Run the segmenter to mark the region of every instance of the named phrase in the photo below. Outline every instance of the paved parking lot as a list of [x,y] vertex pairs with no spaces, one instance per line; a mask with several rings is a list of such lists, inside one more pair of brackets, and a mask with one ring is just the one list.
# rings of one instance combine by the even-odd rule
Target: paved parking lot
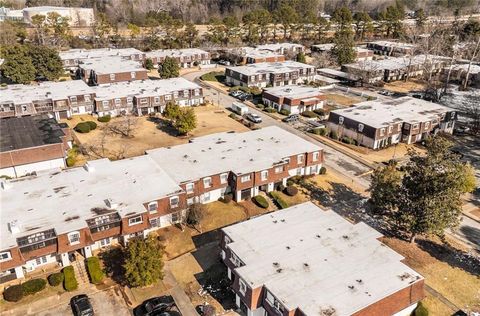
[[[105,316],[115,315],[113,316],[128,316],[132,315],[132,313],[126,304],[119,290],[113,289],[109,289],[111,290],[98,292],[89,295],[92,304],[96,315]],[[36,314],[36,315],[45,316],[56,316],[73,315],[71,308],[69,304],[64,304],[66,305],[57,306],[48,310]]]

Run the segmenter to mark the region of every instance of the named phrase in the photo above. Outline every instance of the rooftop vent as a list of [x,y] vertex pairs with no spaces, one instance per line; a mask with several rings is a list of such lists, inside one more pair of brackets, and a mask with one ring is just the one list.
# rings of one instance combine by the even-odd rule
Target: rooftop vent
[[20,225],[18,221],[19,220],[14,220],[9,223],[8,224],[8,228],[11,233],[14,234],[20,233]]
[[113,209],[118,207],[118,203],[116,203],[110,198],[108,198],[104,200],[105,203],[108,208]]
[[10,183],[4,179],[3,178],[0,182],[1,187],[3,190],[7,190],[11,188],[12,187]]
[[277,262],[273,262],[273,266],[275,267],[279,267],[279,263]]
[[84,169],[88,172],[95,172],[95,167],[88,163],[86,165],[85,163]]

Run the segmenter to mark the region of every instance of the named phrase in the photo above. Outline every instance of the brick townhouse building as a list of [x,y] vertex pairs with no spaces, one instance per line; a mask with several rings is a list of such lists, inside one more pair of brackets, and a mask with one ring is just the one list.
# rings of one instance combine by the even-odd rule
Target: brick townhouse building
[[257,217],[222,229],[221,250],[221,257],[227,268],[227,274],[236,297],[236,304],[246,316],[265,316],[269,315],[298,316],[330,315],[381,316],[385,315],[406,316],[411,315],[418,302],[424,298],[424,277],[403,263],[403,257],[379,241],[381,234],[363,222],[352,224],[333,211],[322,209],[310,202],[301,204]]
[[96,96],[94,100],[95,106],[95,112],[100,116],[109,115],[114,116],[124,114],[146,115],[152,113],[162,113],[165,107],[168,102],[174,102],[182,106],[191,106],[198,105],[204,102],[202,88],[196,84],[183,78],[173,78],[162,80],[147,80],[117,83],[109,85],[104,85],[93,87]]
[[255,47],[259,50],[264,50],[274,52],[283,55],[287,56],[296,57],[297,54],[301,52],[305,52],[305,48],[303,45],[294,43],[290,43],[286,42],[287,43],[282,43],[266,44],[258,45]]
[[[354,48],[356,55],[355,61],[359,61],[372,60],[373,58],[374,53],[372,50],[360,47],[354,47]],[[313,45],[311,46],[311,50],[312,52],[316,52],[323,53],[330,52],[334,46],[334,44],[330,43],[326,44],[319,44]]]
[[20,117],[5,118],[0,121],[0,176],[6,176],[14,178],[52,168],[62,168],[66,167],[65,162],[67,151],[71,146],[71,137],[70,130],[65,123],[59,123],[53,118],[48,117],[45,113],[40,115]]
[[396,57],[410,55],[414,53],[416,46],[412,44],[400,42],[384,41],[375,41],[367,43],[367,49],[374,51],[375,54]]
[[323,108],[326,98],[325,94],[321,92],[318,88],[307,86],[290,85],[288,86],[283,86],[263,89],[262,97],[263,103],[278,110],[287,110],[291,114],[298,114],[307,111],[312,111]]
[[277,86],[300,84],[307,82],[313,81],[315,76],[315,67],[310,65],[293,61],[285,61],[283,62],[270,62],[250,64],[242,66],[232,67],[226,67],[225,73],[226,77],[226,83],[230,85],[238,86],[255,87],[264,88],[268,86],[276,87]]
[[378,100],[361,102],[349,108],[335,110],[330,112],[327,124],[329,129],[337,134],[340,138],[346,136],[356,140],[359,145],[374,149],[380,149],[401,142],[409,144],[421,141],[430,135],[434,135],[439,132],[452,133],[457,115],[455,110],[435,103],[406,96],[396,99],[385,101]]
[[158,50],[154,50],[146,53],[145,56],[146,59],[151,59],[153,63],[156,67],[165,60],[166,57],[174,58],[178,63],[180,67],[185,68],[189,68],[196,65],[206,65],[210,64],[211,57],[209,52],[196,48],[187,48],[185,49],[178,49]]
[[267,62],[282,62],[286,60],[285,55],[275,52],[268,50],[261,50],[257,48],[251,47],[237,47],[239,48],[234,48],[227,51],[226,55],[228,59],[237,61],[237,63],[242,64],[247,64]]
[[88,162],[84,167],[71,168],[63,171],[53,170],[17,180],[1,180],[1,200],[0,281],[5,282],[18,278],[46,264],[57,263],[65,266],[70,264],[71,255],[77,252],[86,257],[92,256],[92,252],[116,243],[127,243],[128,239],[137,236],[146,236],[149,232],[181,221],[188,205],[196,202],[207,203],[216,200],[224,194],[231,192],[237,201],[256,195],[259,190],[270,191],[290,177],[299,174],[317,174],[323,162],[323,153],[321,148],[277,127],[268,128],[242,133],[221,133],[200,137],[187,144],[151,150],[145,155],[117,161],[102,159]]
[[142,80],[148,79],[148,70],[142,67],[141,62],[115,56],[115,57],[92,58],[80,63],[76,74],[77,78],[84,80],[88,84],[93,86],[98,85],[129,81]]
[[54,82],[43,82],[38,84],[26,85],[8,85],[4,88],[0,88],[0,118],[26,116],[40,114],[51,114],[57,119],[64,119],[76,114],[92,113],[93,109],[94,93],[91,87],[79,80],[74,81]]
[[145,53],[137,49],[133,48],[100,48],[98,49],[72,49],[64,51],[60,51],[59,54],[65,68],[67,69],[76,70],[80,63],[87,61],[91,59],[111,57],[119,57],[123,59],[131,60],[141,62],[143,62],[145,58]]

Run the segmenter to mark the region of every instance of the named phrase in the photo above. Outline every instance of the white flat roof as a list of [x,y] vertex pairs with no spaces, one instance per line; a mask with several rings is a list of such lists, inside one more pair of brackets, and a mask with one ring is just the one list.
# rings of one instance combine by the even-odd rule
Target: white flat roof
[[0,88],[0,103],[26,104],[36,100],[43,100],[47,99],[56,100],[62,100],[66,99],[70,96],[77,95],[83,95],[92,94],[94,90],[81,80],[70,80],[72,81],[54,82],[43,82],[38,84],[26,85],[17,84],[13,85],[9,85],[5,88]]
[[379,241],[380,233],[363,223],[352,224],[333,211],[321,209],[310,202],[291,207],[259,217],[222,229],[233,241],[227,245],[245,265],[235,269],[243,280],[253,289],[264,285],[289,311],[298,308],[307,315],[320,315],[322,311],[333,310],[335,315],[350,315],[424,278],[419,274],[401,262],[403,257]]
[[311,68],[313,69],[315,67],[310,65],[293,61],[285,61],[281,62],[267,62],[251,64],[246,65],[242,66],[232,67],[225,67],[239,73],[249,76],[252,75],[267,73],[283,73],[295,71],[300,69]]
[[[311,46],[317,48],[325,51],[330,51],[334,46],[334,44],[332,43],[328,43],[326,44],[316,44]],[[354,48],[357,53],[364,52],[370,52],[371,50],[361,47],[354,47]]]
[[358,103],[352,107],[331,111],[337,114],[375,128],[381,128],[398,122],[415,123],[429,121],[439,116],[440,114],[449,112],[451,109],[447,107],[431,102],[407,96],[386,101],[380,100],[367,101]]
[[204,136],[193,139],[191,143],[164,148],[160,148],[147,151],[147,154],[161,166],[169,166],[164,170],[178,183],[182,183],[197,180],[207,176],[218,174],[230,171],[239,174],[267,169],[280,162],[285,158],[295,154],[318,151],[320,147],[280,128],[275,126],[271,126],[257,130],[241,133],[231,133],[227,132]]
[[407,49],[414,48],[415,46],[416,45],[402,42],[384,41],[380,40],[378,41],[368,42],[371,44],[381,45],[381,46],[398,48]]
[[290,43],[278,43],[274,44],[269,44],[257,45],[256,48],[264,50],[276,51],[282,49],[286,49],[288,50],[294,48],[303,48],[304,46],[300,44]]
[[284,55],[269,50],[256,48],[252,47],[238,47],[240,48],[235,48],[231,50],[231,52],[248,58],[268,58],[282,56]]
[[143,52],[137,49],[133,48],[123,48],[119,49],[109,48],[100,48],[98,49],[72,49],[65,51],[60,51],[59,55],[62,60],[78,59],[83,60],[81,59],[99,58],[111,56],[116,56],[127,57],[138,54],[142,56]]
[[315,97],[323,93],[317,88],[309,86],[291,85],[281,86],[269,88],[264,89],[264,91],[272,95],[279,97],[284,97],[292,99],[301,99]]
[[[35,176],[6,181],[7,189],[0,189],[1,212],[0,249],[6,249],[16,246],[16,238],[53,228],[57,234],[66,233],[87,227],[86,220],[97,216],[91,209],[96,208],[108,208],[105,199],[111,199],[113,203],[119,204],[114,209],[123,217],[145,212],[144,203],[158,199],[182,190],[149,156],[145,155],[113,162],[106,159],[91,161],[87,163],[88,168],[79,167],[62,171],[58,170],[48,170]],[[16,220],[21,231],[17,234],[12,234],[8,228],[8,224]]]
[[177,49],[159,50],[155,50],[148,52],[144,53],[146,54],[146,58],[150,58],[157,57],[155,58],[172,57],[176,57],[191,56],[204,54],[208,54],[209,53],[205,51],[197,48],[187,48],[185,49]]
[[171,94],[176,91],[196,89],[200,89],[200,86],[186,79],[179,77],[180,78],[175,78],[159,80],[139,80],[128,82],[121,82],[105,85],[96,86],[92,88],[96,95],[95,99],[99,101],[104,100],[110,100],[114,98],[119,98],[129,96],[157,96]]
[[133,60],[123,58],[119,56],[106,56],[108,57],[97,58],[93,58],[86,60],[82,61],[78,67],[89,70],[94,70],[98,74],[103,74],[118,73],[134,71],[146,71],[148,70],[143,68],[140,62]]
[[408,56],[387,58],[382,60],[372,60],[360,61],[356,63],[346,64],[345,66],[359,69],[363,70],[367,70],[380,71],[387,69],[388,70],[395,70],[404,69],[410,66],[414,66],[423,64],[427,60],[434,62],[438,62],[446,60],[447,58],[442,56],[430,55],[417,55],[412,57]]

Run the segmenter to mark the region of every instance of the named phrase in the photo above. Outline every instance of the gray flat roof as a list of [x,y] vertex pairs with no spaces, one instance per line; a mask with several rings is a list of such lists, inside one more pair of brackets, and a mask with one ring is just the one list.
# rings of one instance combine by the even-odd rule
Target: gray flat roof
[[135,60],[125,59],[119,56],[106,56],[108,57],[95,58],[91,58],[87,60],[82,61],[78,67],[89,70],[94,70],[98,74],[103,74],[118,73],[136,71],[147,71],[147,69],[144,69],[140,62]]
[[401,262],[402,256],[383,244],[377,239],[383,235],[364,223],[352,224],[333,211],[321,209],[309,201],[308,202],[257,217],[222,229],[233,241],[227,245],[245,265],[234,269],[250,288],[266,287],[289,311],[298,308],[307,315],[320,315],[322,311],[333,310],[335,315],[350,315],[422,279],[421,275]]
[[[143,203],[156,200],[182,190],[148,155],[115,161],[103,159],[88,162],[86,166],[64,170],[50,170],[40,173],[36,176],[21,178],[4,182],[8,189],[1,189],[0,199],[1,203],[0,249],[7,249],[16,246],[16,238],[55,228],[57,235],[87,227],[86,220],[97,216],[93,209],[97,208],[104,209],[108,208],[106,200],[110,198],[112,207],[123,217],[146,211]],[[17,220],[17,225],[20,229],[20,233],[12,234],[8,228],[8,224]]]
[[291,155],[321,150],[320,147],[280,128],[275,126],[271,126],[256,130],[242,133],[231,133],[227,132],[204,136],[193,139],[191,143],[164,148],[148,150],[147,154],[161,166],[168,166],[166,172],[179,183],[197,180],[207,176],[218,174],[230,171],[239,174],[267,169],[280,162]]
[[282,62],[267,62],[251,64],[246,65],[242,66],[232,67],[226,67],[226,68],[245,75],[249,76],[258,74],[277,73],[283,73],[295,71],[301,69],[309,68],[314,69],[314,66],[306,64],[293,61],[286,61]]
[[270,50],[262,49],[251,47],[238,47],[240,48],[235,48],[230,50],[232,53],[249,58],[270,58],[272,57],[285,56],[283,55]]
[[264,89],[264,91],[272,95],[279,97],[284,97],[292,99],[302,99],[306,98],[315,97],[323,93],[318,88],[309,86],[291,85],[281,86],[269,88]]
[[295,48],[303,48],[304,46],[300,44],[292,43],[276,43],[274,44],[269,44],[257,45],[256,48],[263,50],[277,51],[278,50],[283,49],[287,49],[287,50]]
[[392,57],[381,60],[372,60],[360,61],[356,63],[346,64],[345,66],[362,70],[376,71],[405,69],[410,66],[422,65],[426,60],[434,62],[438,62],[446,60],[447,58],[442,56],[430,55],[418,55],[414,56]]
[[[311,46],[317,48],[325,51],[330,51],[334,46],[334,44],[332,43],[328,43],[326,44],[316,44]],[[357,53],[364,52],[374,52],[366,48],[360,47],[354,47],[354,48]]]
[[98,58],[112,56],[130,57],[130,56],[139,54],[143,54],[143,52],[137,49],[133,48],[123,48],[119,49],[109,48],[101,48],[97,49],[72,49],[65,51],[60,51],[59,55],[62,60],[79,59],[83,59]]
[[321,69],[317,69],[317,73],[321,75],[329,75],[349,80],[358,80],[358,77],[352,74],[348,73],[342,71],[329,68],[319,68]]
[[92,87],[96,95],[95,100],[99,101],[104,100],[109,100],[113,98],[119,98],[129,96],[142,96],[146,97],[151,96],[157,96],[171,94],[176,91],[196,89],[200,89],[200,86],[186,79],[179,77],[180,78],[175,78],[160,80],[139,80],[128,82],[120,82],[107,85],[103,85]]
[[83,80],[72,80],[71,81],[55,82],[43,82],[39,84],[23,85],[21,84],[9,85],[5,88],[0,88],[0,104],[4,103],[23,104],[28,104],[35,100],[45,100],[50,99],[54,101],[67,99],[69,96],[80,95],[87,95],[93,93],[93,89],[87,85]]
[[407,96],[390,100],[378,100],[368,101],[357,103],[352,107],[331,111],[342,116],[375,128],[379,128],[400,122],[415,123],[429,121],[438,117],[440,114],[449,112],[451,109],[447,107],[431,102]]
[[65,136],[59,124],[55,119],[45,115],[39,115],[35,116],[31,116],[6,118],[0,120],[0,152],[4,152],[14,150],[34,147],[62,142],[61,137]]

